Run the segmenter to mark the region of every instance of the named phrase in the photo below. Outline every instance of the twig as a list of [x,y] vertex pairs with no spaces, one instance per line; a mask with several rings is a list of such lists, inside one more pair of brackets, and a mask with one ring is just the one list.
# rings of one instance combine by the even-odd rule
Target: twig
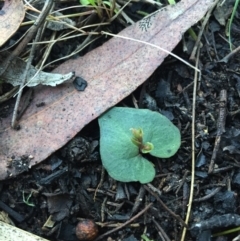
[[212,191],[212,192],[205,196],[197,199],[194,199],[193,202],[198,202],[205,201],[212,197],[222,189],[222,187],[217,187],[217,188]]
[[[224,167],[220,168],[217,168],[213,170],[213,174],[222,173],[220,172],[225,172],[234,168],[235,167],[231,165],[229,166]],[[239,166],[236,167],[239,168]]]
[[167,234],[165,232],[159,224],[155,219],[153,216],[152,220],[156,226],[157,227],[159,236],[163,239],[161,240],[171,241]]
[[148,188],[149,188],[155,193],[157,193],[160,197],[162,194],[162,193],[159,189],[155,187],[150,183],[147,184]]
[[[103,228],[111,228],[115,227],[114,228],[119,226],[119,223],[114,223],[111,221],[109,222],[104,222],[106,223],[100,222],[96,222],[97,225]],[[135,228],[140,227],[140,224],[138,223],[133,223],[128,225],[130,226],[128,227],[131,227]]]
[[163,52],[168,54],[177,59],[188,66],[194,69],[195,71],[199,72],[201,71],[189,63],[173,53],[161,47],[154,44],[148,43],[150,42],[143,41],[136,39],[124,36],[118,34],[118,35],[113,34],[103,31],[101,31],[101,34],[105,34],[110,36],[124,39],[129,40],[140,43],[145,44],[149,46],[154,47],[162,51]]
[[101,205],[101,222],[104,222],[105,218],[105,207],[106,209],[105,205],[106,207],[107,197],[105,197],[102,204]]
[[217,133],[214,145],[214,147],[212,155],[211,160],[209,167],[208,173],[212,173],[214,169],[215,160],[219,149],[221,140],[221,136],[225,131],[225,124],[227,112],[226,108],[227,100],[227,91],[225,90],[221,90],[220,94],[219,113],[218,119],[217,122]]
[[189,172],[190,171],[186,170],[182,179],[179,185],[179,186],[175,192],[175,193],[177,196],[180,189],[181,189],[186,180],[187,176]]
[[[33,88],[31,88],[28,90],[27,91],[22,99],[21,98],[23,105],[22,103],[21,110],[19,111],[17,111],[16,121],[20,120],[20,119],[30,104],[33,97]],[[15,105],[16,107],[16,102]]]
[[97,241],[100,240],[109,235],[117,231],[126,226],[132,222],[146,212],[153,204],[154,203],[151,203],[149,204],[141,211],[129,220],[119,226],[118,227],[111,230],[101,235],[96,239],[93,241]]
[[[33,45],[31,49],[30,53],[26,66],[24,74],[21,85],[20,86],[17,98],[14,109],[13,114],[11,125],[13,129],[15,129],[17,125],[17,114],[20,102],[21,96],[22,96],[23,88],[27,79],[29,69],[31,65],[32,61],[34,57],[35,52],[37,45]],[[36,26],[37,26],[37,34],[35,40],[35,41],[39,41],[42,33],[42,27],[41,27],[53,4],[53,1],[51,0],[47,0],[49,1],[46,1],[41,14],[39,16],[37,20],[36,19],[36,24],[33,25]],[[22,42],[21,42],[15,50],[18,49],[21,51],[16,55],[12,54],[14,53],[14,50],[10,56],[8,57],[12,56],[13,58],[17,57],[26,45],[23,44],[21,43],[23,43],[27,36],[26,36]],[[19,48],[19,45],[20,45],[22,44],[23,48]],[[13,60],[11,59],[9,63]],[[29,38],[28,41],[30,41]],[[6,68],[7,69],[8,65]]]
[[95,203],[96,200],[96,197],[98,189],[101,187],[104,181],[105,175],[105,169],[102,165],[101,174],[101,176],[100,181],[95,190],[93,199]]
[[199,32],[197,40],[195,44],[192,52],[190,58],[190,60],[195,60],[196,53],[199,46],[200,41],[204,30],[207,23],[208,23],[209,19],[211,16],[211,14],[213,10],[219,1],[220,0],[216,0],[213,4],[211,8],[209,10],[207,14],[204,19],[200,32]]
[[183,220],[182,220],[180,216],[176,214],[166,206],[162,200],[146,185],[144,185],[144,188],[153,196],[157,199],[157,200],[168,213],[176,219],[185,227],[187,227],[187,226]]
[[[57,62],[58,61],[63,60],[67,58],[69,58],[74,55],[81,51],[84,48],[89,45],[100,37],[96,37],[96,38],[92,40],[90,39],[92,35],[89,34],[85,40],[70,54],[61,58],[55,60],[51,62],[50,62],[41,68],[43,69],[50,65],[52,65],[52,64]],[[53,41],[56,42],[59,40],[59,39],[55,40]],[[66,34],[61,37],[61,38],[66,35],[68,34]]]
[[217,62],[221,62],[228,63],[229,59],[239,52],[240,50],[240,46],[237,47],[237,48],[232,51],[227,55],[219,61]]
[[[115,195],[116,194],[110,191],[104,191],[100,189],[97,189],[97,192],[102,194],[110,196],[112,198],[114,198]],[[96,189],[91,188],[87,188],[87,191],[90,192],[95,192]]]
[[16,221],[20,223],[24,221],[25,217],[22,215],[15,211],[3,202],[0,199],[0,206],[1,210],[2,210],[7,213],[9,213],[7,214],[16,220]]
[[133,207],[130,213],[131,213],[130,216],[131,216],[135,213],[138,208],[139,208],[140,204],[142,204],[143,199],[146,191],[144,187],[141,185],[138,195],[135,200],[134,206]]
[[188,183],[184,182],[183,186],[183,190],[182,205],[182,209],[183,211],[181,212],[185,213],[187,209],[187,207],[189,196],[189,187]]
[[[195,121],[196,115],[195,111],[196,105],[196,100],[197,84],[201,76],[198,76],[198,74],[195,70],[194,81],[193,93],[192,110],[192,161],[191,178],[191,182],[189,198],[188,207],[186,216],[185,221],[186,224],[188,224],[190,217],[193,199],[194,191],[195,165]],[[184,241],[185,239],[186,231],[188,230],[184,226],[181,238],[181,241]],[[196,68],[198,67],[199,61],[200,49],[198,49],[197,54],[196,64]]]

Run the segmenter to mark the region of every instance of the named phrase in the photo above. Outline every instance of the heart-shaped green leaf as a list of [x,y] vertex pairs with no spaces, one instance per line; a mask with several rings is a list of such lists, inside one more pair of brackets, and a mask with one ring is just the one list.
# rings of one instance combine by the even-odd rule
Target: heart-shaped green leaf
[[[155,170],[153,164],[141,156],[141,148],[139,148],[139,139],[142,143],[143,153],[146,152],[145,148],[151,145],[150,154],[157,157],[167,158],[175,154],[180,146],[180,133],[177,127],[172,124],[166,117],[157,112],[155,112],[145,109],[141,109],[114,107],[104,114],[99,118],[100,132],[100,152],[103,164],[110,176],[119,181],[126,182],[135,181],[139,181],[142,183],[147,183],[152,181],[155,175]],[[134,132],[136,136],[132,136]]]

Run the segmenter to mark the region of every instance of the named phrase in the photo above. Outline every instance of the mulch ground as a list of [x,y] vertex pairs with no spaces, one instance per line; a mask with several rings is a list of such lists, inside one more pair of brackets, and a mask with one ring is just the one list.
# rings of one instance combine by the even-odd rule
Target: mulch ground
[[[102,167],[99,151],[99,128],[96,120],[87,125],[82,131],[61,150],[55,153],[45,161],[14,179],[7,180],[0,183],[0,208],[9,214],[14,221],[17,227],[51,240],[59,240],[70,241],[77,240],[75,233],[76,224],[81,220],[94,220],[100,230],[96,240],[116,240],[132,241],[141,239],[141,235],[145,234],[142,240],[180,240],[183,228],[189,197],[192,166],[192,114],[194,71],[182,63],[169,56],[149,79],[130,96],[122,101],[118,106],[125,106],[134,107],[133,95],[139,107],[158,111],[170,119],[181,130],[182,142],[179,151],[171,159],[160,159],[153,157],[148,157],[155,165],[157,176],[151,184],[142,185],[138,183],[121,183],[111,179]],[[229,52],[229,45],[223,37],[225,29],[212,16],[203,36],[199,59],[199,64],[202,74],[197,84],[195,115],[195,179],[193,203],[186,240],[209,240],[212,235],[240,224],[239,205],[240,165],[239,161],[240,147],[240,113],[239,109],[240,93],[240,59],[238,53],[227,61],[221,61]],[[186,34],[185,46],[181,43],[175,48],[174,53],[187,60],[189,59],[192,42]],[[233,21],[232,41],[235,46],[239,46],[239,20],[237,15]],[[234,233],[229,235],[220,235],[212,240],[231,240],[238,235]],[[50,219],[54,222],[53,227],[45,222]],[[189,51],[182,52],[187,45]],[[192,29],[198,32],[197,26]]]

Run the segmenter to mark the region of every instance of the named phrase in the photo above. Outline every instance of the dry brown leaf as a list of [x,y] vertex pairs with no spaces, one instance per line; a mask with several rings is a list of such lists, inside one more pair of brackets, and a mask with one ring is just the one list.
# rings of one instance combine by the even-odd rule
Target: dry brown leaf
[[[21,127],[20,131],[11,130],[10,125],[10,117],[2,120],[2,125],[5,131],[1,133],[0,168],[0,178],[3,179],[7,177],[10,172],[12,176],[18,174],[18,170],[14,168],[6,168],[6,162],[7,158],[12,156],[19,157],[22,155],[33,155],[34,159],[29,164],[34,165],[45,159],[66,143],[78,133],[87,123],[96,118],[106,110],[117,103],[132,92],[150,76],[153,72],[162,62],[167,54],[155,48],[128,40],[117,38],[112,38],[108,42],[81,58],[70,60],[59,66],[55,71],[63,73],[74,71],[88,81],[88,86],[84,92],[79,92],[75,90],[72,84],[64,84],[55,88],[45,87],[39,87],[35,88],[35,97],[20,123]],[[211,7],[213,0],[184,0],[174,6],[170,6],[131,26],[119,33],[120,35],[127,36],[149,42],[160,46],[165,49],[171,51],[181,39],[183,33],[191,26],[203,17],[207,10]],[[45,106],[41,108],[36,108],[36,103],[45,102]]]
[[1,32],[0,41],[0,46],[2,46],[16,31],[19,27],[24,18],[25,14],[24,6],[22,1],[20,0],[14,0],[10,1],[5,1],[3,7],[0,12],[0,34]]

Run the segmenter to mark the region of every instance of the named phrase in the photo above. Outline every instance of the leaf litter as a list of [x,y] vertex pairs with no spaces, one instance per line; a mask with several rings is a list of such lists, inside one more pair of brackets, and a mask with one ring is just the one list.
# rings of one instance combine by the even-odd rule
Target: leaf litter
[[[2,120],[1,141],[0,159],[2,160],[0,164],[0,178],[4,179],[10,176],[17,175],[19,172],[13,168],[7,168],[5,161],[11,157],[19,158],[24,155],[34,157],[28,162],[30,167],[40,162],[60,148],[76,135],[85,125],[111,107],[127,96],[146,80],[163,61],[167,54],[147,45],[128,40],[124,40],[119,38],[113,38],[103,45],[82,57],[74,60],[70,60],[57,67],[53,72],[63,73],[75,71],[76,75],[84,78],[88,82],[88,86],[84,92],[77,92],[71,83],[65,83],[54,88],[39,86],[34,89],[35,95],[33,100],[20,122],[21,130],[15,131],[10,128],[10,122],[11,116]],[[212,6],[213,0],[196,1],[186,0],[172,6],[167,7],[123,30],[119,35],[126,36],[158,45],[171,52],[181,39],[184,32],[202,18],[208,9]],[[36,105],[42,102],[45,104],[42,108],[36,108]]]
[[[40,85],[55,86],[61,84],[68,80],[69,80],[74,77],[74,72],[70,72],[70,73],[64,75],[56,73],[49,73],[41,71],[39,71],[34,67],[32,66],[31,65],[27,75],[26,86],[31,87],[33,87],[42,84]],[[4,82],[12,84],[13,86],[17,86],[21,84],[22,80],[23,79],[26,66],[26,62],[19,58],[15,58],[10,64],[6,71],[2,74],[1,79],[2,82]],[[1,69],[1,65],[7,57],[10,54],[6,51],[0,53],[0,71]]]
[[13,0],[11,1],[5,1],[3,7],[0,11],[0,27],[1,31],[0,42],[0,46],[1,46],[16,32],[24,18],[25,14],[24,6],[22,1],[20,0]]
[[[24,188],[26,200],[30,196],[26,193],[32,193],[31,189],[39,184],[44,188],[41,192],[48,192],[53,187],[53,192],[66,192],[80,205],[80,211],[72,206],[78,213],[71,213],[71,217],[65,217],[59,230],[60,235],[50,235],[58,238],[72,240],[70,236],[63,237],[64,230],[69,230],[69,225],[73,225],[75,217],[87,217],[94,213],[95,221],[99,221],[101,211],[101,233],[107,229],[106,236],[101,235],[97,240],[109,237],[113,239],[122,237],[124,241],[130,238],[139,240],[142,233],[142,225],[146,223],[147,232],[151,240],[159,240],[159,225],[164,227],[162,233],[168,239],[180,240],[183,221],[178,224],[159,205],[159,196],[175,214],[184,217],[188,201],[189,192],[188,183],[190,177],[194,176],[191,170],[192,165],[190,161],[192,152],[190,132],[192,91],[193,71],[181,63],[169,63],[170,57],[154,73],[149,80],[130,96],[118,104],[132,106],[136,99],[140,108],[146,108],[150,103],[144,103],[139,91],[146,91],[156,103],[152,107],[166,116],[177,125],[181,131],[183,141],[180,149],[176,155],[168,160],[152,160],[155,165],[157,176],[151,184],[145,185],[134,183],[125,183],[117,182],[117,190],[114,184],[109,193],[109,186],[112,182],[108,175],[100,177],[101,162],[98,155],[96,163],[91,157],[88,161],[89,149],[79,161],[71,154],[82,154],[82,147],[75,144],[77,138],[72,139],[65,147],[71,145],[65,158],[58,152],[29,172],[14,179],[3,182],[2,198],[8,194],[9,198],[4,200],[6,204],[20,203],[15,208],[23,216],[22,212],[18,209],[22,203],[20,191]],[[196,137],[195,141],[196,147],[195,151],[196,155],[202,162],[196,166],[194,203],[192,207],[190,227],[191,233],[187,232],[187,239],[193,239],[202,240],[211,239],[213,232],[228,226],[234,226],[239,219],[239,215],[235,214],[238,206],[239,174],[239,167],[237,147],[237,137],[239,130],[239,85],[239,73],[235,71],[239,65],[238,58],[232,58],[227,66],[217,61],[229,52],[228,44],[218,35],[224,32],[223,28],[212,34],[215,28],[212,24],[215,20],[211,18],[208,26],[203,32],[208,41],[202,40],[203,46],[201,50],[202,76],[196,98]],[[219,127],[225,126],[223,122],[219,124],[217,118],[223,120],[220,110],[223,103],[227,104],[228,112],[225,131],[222,135],[222,139],[218,152],[213,175],[209,175],[207,170],[210,159],[214,154],[214,140]],[[111,220],[117,225],[125,220],[124,225],[135,219],[132,214],[138,212],[137,216],[145,210],[146,205],[142,201],[144,197],[152,201],[151,205],[144,218],[138,216],[137,221],[141,226],[136,228],[120,226],[121,233],[111,226],[107,228],[103,222]],[[98,128],[96,120],[87,125],[79,134],[88,141],[98,140]],[[123,207],[116,210],[115,214],[109,214],[113,209],[111,204],[106,203],[106,212],[102,215],[101,209],[93,208],[101,204],[105,206],[104,196],[109,200]],[[165,87],[171,95],[156,95],[160,92],[159,77],[166,81],[160,85]],[[34,194],[28,202],[37,204],[47,199],[40,194],[37,198]],[[35,233],[39,228],[39,223],[30,221],[33,225],[26,225],[27,231]],[[220,94],[221,90],[226,88],[228,96],[227,101],[221,101]],[[239,46],[238,36],[233,35],[234,46]],[[193,42],[186,33],[184,37],[188,44]],[[132,192],[132,187],[139,188],[139,196],[136,191]],[[134,201],[134,206],[131,211],[132,204],[128,200]],[[42,219],[41,224],[47,216],[41,215]],[[173,51],[182,52],[178,47]],[[198,23],[193,29],[197,28],[202,24]],[[87,196],[84,202],[84,191]],[[72,192],[72,187],[78,188]],[[164,183],[160,188],[159,183]],[[142,190],[149,193],[143,194]],[[51,171],[57,167],[57,171]],[[14,190],[8,187],[14,186]],[[141,205],[136,208],[138,202]],[[159,212],[150,211],[154,209]],[[229,135],[231,129],[233,133]],[[106,192],[107,196],[101,192]],[[28,206],[28,211],[32,210]],[[48,213],[52,213],[49,208]],[[164,219],[164,224],[160,221]],[[24,222],[19,225],[24,226]],[[25,221],[29,223],[29,219]]]

